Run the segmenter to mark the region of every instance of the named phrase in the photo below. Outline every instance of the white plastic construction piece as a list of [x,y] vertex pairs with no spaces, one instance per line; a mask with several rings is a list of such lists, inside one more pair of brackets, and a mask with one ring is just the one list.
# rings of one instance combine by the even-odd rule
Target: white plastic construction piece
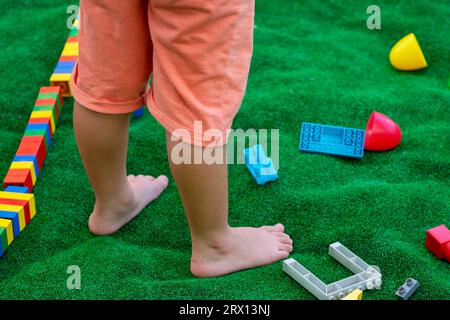
[[338,261],[354,273],[354,275],[327,285],[323,282],[310,271],[303,266],[294,259],[290,258],[283,262],[283,271],[285,272],[320,300],[334,300],[341,299],[356,289],[364,290],[369,289],[380,288],[382,283],[382,277],[381,273],[361,259],[339,242],[335,242],[329,246],[329,254]]

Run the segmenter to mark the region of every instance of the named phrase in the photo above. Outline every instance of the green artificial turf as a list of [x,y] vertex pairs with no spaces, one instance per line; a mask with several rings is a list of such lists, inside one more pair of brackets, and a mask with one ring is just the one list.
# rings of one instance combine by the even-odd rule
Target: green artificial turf
[[[364,293],[364,299],[396,299],[394,292],[408,276],[417,279],[422,285],[412,299],[448,299],[450,295],[450,268],[448,263],[437,260],[424,246],[425,230],[438,225],[450,223],[450,115],[450,91],[448,84],[450,53],[449,21],[450,9],[446,0],[380,1],[382,30],[368,30],[366,9],[373,1],[311,1],[272,0],[257,2],[254,53],[246,97],[234,123],[233,128],[275,128],[280,130],[280,180],[265,186],[257,186],[244,165],[230,165],[230,224],[235,225],[258,225],[282,222],[295,242],[293,257],[317,274],[324,282],[333,282],[351,273],[328,256],[328,244],[339,241],[369,263],[379,266],[383,275],[383,288]],[[72,126],[72,99],[66,99],[59,124],[35,189],[38,214],[0,259],[0,298],[7,299],[279,299],[315,299],[282,271],[282,262],[218,278],[196,279],[189,273],[190,235],[176,187],[172,179],[167,191],[128,225],[113,236],[99,237],[91,235],[87,228],[87,220],[94,200],[76,148]],[[67,5],[72,1],[22,1],[4,1],[0,13],[0,134],[1,140],[0,177],[5,175],[19,143],[40,87],[47,84],[68,33],[65,22]],[[322,155],[300,153],[298,149],[300,124],[304,121],[363,128],[373,109],[392,117],[403,130],[403,141],[397,149],[383,153],[367,152],[361,161]],[[165,149],[164,131],[147,112],[144,118],[131,122],[128,169],[130,173],[170,174]],[[416,33],[429,64],[426,70],[410,73],[396,71],[389,65],[388,54],[392,45],[409,32]],[[67,290],[67,268],[70,264],[81,267],[81,290]]]

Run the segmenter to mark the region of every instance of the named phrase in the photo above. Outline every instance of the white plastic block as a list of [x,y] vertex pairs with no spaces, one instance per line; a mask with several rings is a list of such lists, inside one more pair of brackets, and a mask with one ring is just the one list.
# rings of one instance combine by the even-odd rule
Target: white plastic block
[[283,262],[283,271],[285,272],[320,300],[332,300],[341,299],[356,289],[364,290],[369,289],[380,288],[382,281],[382,277],[381,273],[369,265],[340,243],[336,242],[329,246],[329,254],[347,268],[354,273],[354,275],[327,285],[323,282],[310,271],[303,266],[294,259],[290,258]]

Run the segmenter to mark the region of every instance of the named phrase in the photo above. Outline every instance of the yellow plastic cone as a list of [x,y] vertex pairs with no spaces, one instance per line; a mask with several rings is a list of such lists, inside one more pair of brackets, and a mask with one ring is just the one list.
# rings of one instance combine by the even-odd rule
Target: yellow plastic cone
[[356,289],[349,294],[343,298],[341,299],[344,300],[362,300],[363,291],[359,289]]
[[390,52],[390,56],[389,56],[391,64],[397,69],[405,71],[412,71],[422,69],[428,66],[425,58],[418,42],[414,34],[411,33],[399,40],[393,47]]

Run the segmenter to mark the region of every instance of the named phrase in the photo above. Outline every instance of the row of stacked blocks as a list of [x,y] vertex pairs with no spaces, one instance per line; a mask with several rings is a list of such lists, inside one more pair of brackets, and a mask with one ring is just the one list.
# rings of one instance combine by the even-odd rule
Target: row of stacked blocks
[[56,86],[50,87],[41,87],[23,136],[9,169],[4,179],[3,184],[6,191],[0,191],[0,256],[2,256],[5,250],[11,243],[29,223],[36,213],[35,199],[32,193],[35,184],[40,171],[42,167],[56,128],[63,104],[61,92],[61,87]]
[[60,57],[51,77],[50,82],[52,86],[61,86],[62,96],[67,97],[72,96],[71,79],[73,70],[77,61],[79,52],[78,41],[79,19],[76,19],[73,24],[72,28],[67,39]]

